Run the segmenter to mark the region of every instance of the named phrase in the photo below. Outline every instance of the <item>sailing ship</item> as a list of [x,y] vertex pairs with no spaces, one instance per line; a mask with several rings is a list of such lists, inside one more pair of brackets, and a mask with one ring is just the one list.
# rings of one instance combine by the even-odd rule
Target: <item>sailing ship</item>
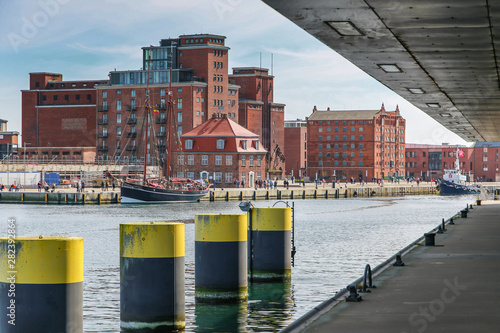
[[444,172],[443,178],[438,186],[441,195],[471,194],[478,194],[481,192],[479,186],[472,186],[466,184],[466,176],[462,174],[460,168],[459,157],[463,157],[463,152],[457,148],[455,165],[455,169],[445,169]]
[[[175,118],[173,114],[172,79],[170,79],[166,112],[167,134],[165,176],[161,175],[160,169],[157,176],[147,176],[147,172],[149,132],[149,119],[152,117],[151,112],[151,108],[149,83],[151,55],[148,55],[148,74],[144,112],[144,118],[145,126],[143,127],[144,143],[144,170],[142,179],[127,179],[121,182],[121,203],[168,203],[195,202],[206,195],[209,191],[210,184],[205,184],[203,180],[198,181],[184,178],[171,178],[172,150],[174,141],[174,137],[178,135],[176,129]],[[170,78],[172,78],[172,68],[170,68]]]

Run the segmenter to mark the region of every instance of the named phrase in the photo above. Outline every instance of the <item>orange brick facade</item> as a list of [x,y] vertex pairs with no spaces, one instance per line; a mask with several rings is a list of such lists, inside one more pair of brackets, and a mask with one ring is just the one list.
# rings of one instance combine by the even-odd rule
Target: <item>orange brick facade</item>
[[313,179],[320,178],[343,180],[352,179],[370,181],[374,179],[387,179],[405,177],[405,121],[401,116],[398,109],[393,112],[386,111],[383,104],[381,110],[359,111],[318,111],[315,107],[311,116],[307,118],[307,131],[308,135],[307,148],[308,152],[306,175]]
[[285,167],[287,177],[301,178],[304,174],[307,166],[307,123],[301,119],[296,121],[285,121],[285,126],[284,130],[285,138],[285,154],[286,158]]

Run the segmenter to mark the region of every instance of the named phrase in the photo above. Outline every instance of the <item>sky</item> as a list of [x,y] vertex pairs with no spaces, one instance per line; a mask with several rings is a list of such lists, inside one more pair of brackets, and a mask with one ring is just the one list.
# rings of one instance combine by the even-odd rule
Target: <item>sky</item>
[[21,131],[21,90],[29,88],[29,72],[49,72],[62,73],[65,80],[107,79],[109,71],[139,69],[142,65],[142,46],[158,45],[160,39],[187,34],[209,33],[226,36],[226,46],[230,47],[229,56],[229,68],[242,66],[271,68],[275,77],[273,101],[286,104],[285,120],[304,119],[311,114],[314,106],[321,110],[379,110],[383,102],[387,111],[394,111],[397,105],[406,121],[406,142],[426,144],[466,144],[466,142],[402,98],[369,76],[332,50],[259,0],[54,0],[30,0],[16,1],[0,0],[0,67],[1,71],[0,88],[0,119],[8,120],[8,131]]

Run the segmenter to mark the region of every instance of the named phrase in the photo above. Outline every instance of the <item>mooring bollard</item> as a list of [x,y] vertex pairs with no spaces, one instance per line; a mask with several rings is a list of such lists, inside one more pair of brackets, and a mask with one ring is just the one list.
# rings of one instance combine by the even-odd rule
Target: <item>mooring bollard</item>
[[398,253],[396,256],[396,262],[392,265],[397,267],[404,266],[405,266],[404,261],[403,263],[401,253]]
[[450,219],[449,225],[450,224],[451,225],[455,225],[453,218],[452,216]]
[[206,214],[195,216],[195,295],[197,301],[220,302],[237,302],[248,299],[247,264],[247,214]]
[[83,332],[83,238],[75,237],[41,237],[19,237],[14,239],[0,238],[0,305],[3,317],[0,321],[0,333],[17,332]]
[[291,207],[280,208],[251,208],[251,230],[248,238],[253,243],[249,245],[249,262],[252,262],[249,273],[252,281],[289,281],[291,278]]
[[362,297],[357,293],[357,289],[355,284],[348,285],[346,289],[349,291],[349,296],[346,297],[346,301],[349,302],[358,302],[362,301]]
[[467,210],[463,209],[465,210],[461,210],[461,218],[467,218]]
[[425,246],[435,246],[435,239],[436,233],[424,233],[425,241]]
[[[480,206],[481,205],[481,201],[482,200],[478,199],[476,201],[477,206]],[[472,209],[472,204],[471,207]]]
[[446,219],[442,218],[442,231],[445,232],[447,230],[445,226],[445,220]]
[[181,329],[185,327],[185,242],[185,231],[183,223],[176,223],[156,222],[154,223],[126,223],[120,224],[120,320],[121,332],[141,332],[145,327],[151,330],[160,329]]

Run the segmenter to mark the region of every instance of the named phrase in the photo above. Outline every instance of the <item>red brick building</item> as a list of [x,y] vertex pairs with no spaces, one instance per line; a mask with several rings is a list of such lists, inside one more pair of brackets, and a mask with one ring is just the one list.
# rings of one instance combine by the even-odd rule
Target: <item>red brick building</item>
[[254,133],[258,134],[265,149],[269,150],[268,162],[270,179],[275,177],[282,178],[285,166],[284,162],[280,159],[280,155],[284,152],[285,147],[284,118],[285,104],[275,103],[273,99],[274,85],[274,76],[269,74],[269,69],[258,67],[238,67],[233,69],[233,74],[229,75],[229,81],[240,87],[239,92],[238,123],[242,126]]
[[285,164],[286,176],[288,177],[301,178],[304,174],[307,167],[307,122],[304,120],[291,120],[285,121],[284,133],[285,135],[285,153],[286,159]]
[[8,121],[6,120],[0,119],[0,161],[4,158],[14,156],[18,154],[18,140],[19,132],[15,131],[7,131],[7,125]]
[[255,180],[265,179],[265,157],[267,152],[261,144],[259,136],[251,132],[225,116],[219,117],[215,114],[210,119],[193,129],[181,135],[182,149],[173,152],[174,160],[172,174],[177,177],[181,178],[185,177],[195,179],[212,179],[218,187],[233,187],[235,180],[245,183],[245,187],[253,186]]
[[339,180],[348,179],[362,179],[370,181],[374,178],[382,178],[403,177],[405,173],[404,157],[405,153],[405,121],[401,116],[398,108],[392,112],[386,111],[383,104],[380,110],[344,111],[319,111],[314,106],[313,113],[306,119],[308,136],[307,147],[307,169],[306,174],[313,179],[327,178],[328,179],[335,178]]
[[96,86],[109,83],[107,80],[67,81],[62,80],[62,74],[42,72],[44,73],[30,73],[30,90],[22,90],[22,124],[23,142],[32,147],[81,147],[96,146],[97,139],[96,106]]
[[[426,180],[438,179],[442,177],[444,173],[444,169],[453,169],[455,166],[457,146],[451,146],[446,144],[440,145],[432,145],[406,144],[406,177],[417,177]],[[470,180],[479,180],[500,182],[499,159],[500,142],[477,142],[471,147],[458,146],[459,150],[464,152],[464,156],[460,158],[460,168],[463,174],[469,176]]]

